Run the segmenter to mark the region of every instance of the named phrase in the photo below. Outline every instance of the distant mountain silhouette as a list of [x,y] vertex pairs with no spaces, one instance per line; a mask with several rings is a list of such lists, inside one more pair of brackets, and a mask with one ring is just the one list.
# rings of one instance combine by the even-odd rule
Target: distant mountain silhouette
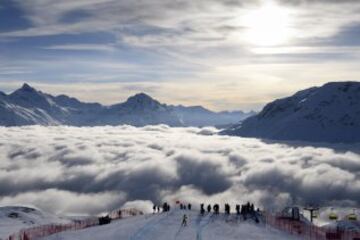
[[77,126],[90,126],[127,124],[137,126],[142,126],[152,124],[167,124],[171,126],[206,126],[231,124],[236,123],[254,113],[232,112],[213,112],[200,106],[193,107],[175,106],[166,105],[161,103],[144,93],[137,94],[128,98],[126,102],[108,106],[104,106],[98,103],[85,103],[71,97],[64,95],[54,96],[39,91],[25,83],[21,88],[8,95],[0,91],[0,125],[7,126],[15,126],[39,124],[40,125],[59,125],[63,124]]

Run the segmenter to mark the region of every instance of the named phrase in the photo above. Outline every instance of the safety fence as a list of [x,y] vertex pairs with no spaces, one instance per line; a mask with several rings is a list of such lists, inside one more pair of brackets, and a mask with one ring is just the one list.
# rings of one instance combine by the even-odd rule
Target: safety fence
[[[74,222],[66,224],[54,224],[44,225],[23,229],[18,232],[11,235],[6,238],[8,240],[36,240],[53,234],[62,232],[67,231],[72,231],[79,230],[99,225],[99,218],[90,218],[92,219],[79,220],[75,220]],[[143,212],[136,209],[118,209],[120,210],[115,210],[107,215],[113,220],[121,219],[129,217],[143,214]]]
[[360,233],[355,231],[345,230],[337,228],[333,229],[334,228],[327,228],[321,227],[301,221],[288,218],[284,218],[280,216],[265,214],[266,224],[274,228],[288,233],[293,235],[297,235],[300,239],[309,240],[360,240]]

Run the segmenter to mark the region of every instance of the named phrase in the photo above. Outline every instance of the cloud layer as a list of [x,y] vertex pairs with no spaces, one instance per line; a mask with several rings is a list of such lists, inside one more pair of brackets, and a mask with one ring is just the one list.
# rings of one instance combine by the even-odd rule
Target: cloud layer
[[270,208],[280,207],[290,203],[303,204],[316,203],[324,205],[335,204],[360,205],[360,152],[350,149],[360,149],[359,145],[349,146],[311,146],[280,143],[267,143],[260,140],[216,135],[216,129],[182,128],[171,128],[163,125],[138,128],[129,126],[81,128],[60,126],[52,127],[30,126],[26,127],[0,128],[0,205],[19,204],[32,204],[50,211],[58,213],[85,214],[96,214],[128,204],[151,206],[148,201],[155,202],[182,200],[194,203],[207,202],[231,203],[253,201],[263,207]]

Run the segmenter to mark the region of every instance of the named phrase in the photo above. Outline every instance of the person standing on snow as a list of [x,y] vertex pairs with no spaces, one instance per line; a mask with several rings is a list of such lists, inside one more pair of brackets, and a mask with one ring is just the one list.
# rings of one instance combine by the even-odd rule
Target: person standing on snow
[[186,225],[187,227],[187,215],[185,214],[183,215],[182,224],[181,225],[185,227]]
[[240,215],[240,206],[238,203],[236,206],[236,211],[237,215]]
[[205,212],[204,205],[205,204],[202,204],[204,203],[200,204],[200,212],[202,216]]

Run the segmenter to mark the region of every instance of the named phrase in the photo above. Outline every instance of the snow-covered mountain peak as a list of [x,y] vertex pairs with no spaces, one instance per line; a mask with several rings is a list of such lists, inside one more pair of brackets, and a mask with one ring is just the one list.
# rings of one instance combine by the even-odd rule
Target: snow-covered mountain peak
[[159,103],[158,101],[154,99],[150,96],[144,93],[138,93],[132,96],[127,99],[126,103],[142,103],[146,104]]
[[335,110],[336,106],[342,105],[342,108],[338,108],[337,111],[331,113],[327,112],[335,117],[336,115],[344,112],[347,106],[360,104],[360,82],[332,82],[326,84],[321,87],[315,87],[303,90],[296,93],[292,96],[276,100],[266,105],[263,110],[259,113],[258,118],[270,118],[283,116],[293,112],[307,112],[311,111],[315,114],[319,114],[321,112],[325,112]]
[[20,89],[24,91],[35,91],[37,90],[29,85],[30,84],[24,83]]
[[98,103],[84,103],[75,98],[64,95],[53,96],[49,94],[39,91],[25,83],[22,87],[18,89],[9,95],[4,94],[0,94],[0,125],[10,126],[35,124],[46,125],[52,125],[63,124],[79,126],[111,125],[126,124],[141,126],[152,124],[165,124],[173,126],[210,126],[236,123],[247,116],[240,113],[233,114],[212,112],[200,106],[190,107],[176,107],[163,104],[144,93],[138,93],[128,98],[126,102],[116,104],[109,106],[104,106]]
[[9,96],[13,98],[21,98],[23,99],[28,98],[33,98],[31,99],[38,98],[42,98],[44,97],[42,92],[37,90],[29,85],[30,84],[24,83],[21,88],[18,89],[11,93]]
[[9,100],[11,100],[11,102],[16,104],[22,107],[31,108],[50,109],[54,104],[52,100],[52,96],[45,94],[40,91],[37,90],[29,85],[25,83],[24,83],[22,87],[16,90],[8,96]]
[[43,97],[41,92],[36,90],[36,89],[30,86],[29,84],[25,83],[24,83],[21,88],[18,89],[13,92],[9,95],[12,98],[24,98],[22,99],[29,98],[36,98]]
[[138,93],[133,96],[129,97],[126,102],[122,103],[121,106],[123,107],[130,108],[138,110],[146,110],[164,108],[164,106],[159,102],[148,95],[144,93]]
[[280,140],[295,140],[312,141],[335,142],[360,142],[360,82],[351,81],[347,82],[334,82],[328,83],[320,87],[315,87],[300,91],[289,97],[276,100],[266,105],[260,113],[246,120],[241,124],[224,132],[230,134],[251,137],[259,137]]

